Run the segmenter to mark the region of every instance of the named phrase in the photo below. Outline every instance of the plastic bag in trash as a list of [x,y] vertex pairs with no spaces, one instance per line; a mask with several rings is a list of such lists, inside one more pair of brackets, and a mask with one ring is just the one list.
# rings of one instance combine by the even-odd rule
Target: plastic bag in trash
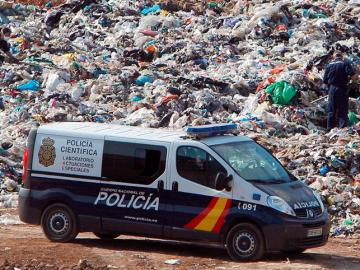
[[151,13],[155,13],[160,11],[161,9],[160,5],[156,4],[157,5],[154,5],[150,7],[144,8],[141,12],[141,14],[146,15]]
[[291,85],[285,81],[281,81],[272,84],[266,88],[266,92],[270,95],[274,104],[284,105],[288,105],[296,95],[297,91],[294,86]]
[[23,91],[25,90],[36,91],[38,90],[40,85],[38,81],[36,80],[30,80],[25,83],[17,86],[16,89],[19,90]]
[[348,115],[348,117],[350,125],[354,125],[358,123],[360,120],[360,118],[353,112],[349,112]]

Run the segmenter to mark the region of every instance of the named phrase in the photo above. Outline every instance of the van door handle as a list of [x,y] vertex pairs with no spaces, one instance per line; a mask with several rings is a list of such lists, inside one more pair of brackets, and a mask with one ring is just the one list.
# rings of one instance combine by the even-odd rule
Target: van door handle
[[178,191],[178,182],[176,181],[175,180],[172,184],[172,190],[174,191]]
[[160,191],[164,189],[164,181],[163,180],[159,180],[158,183],[158,191]]

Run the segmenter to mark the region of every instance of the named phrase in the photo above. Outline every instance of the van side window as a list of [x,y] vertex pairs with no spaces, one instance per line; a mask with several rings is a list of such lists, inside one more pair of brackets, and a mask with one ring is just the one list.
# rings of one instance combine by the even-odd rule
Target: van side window
[[105,177],[112,181],[146,185],[150,184],[156,180],[159,176],[163,174],[165,170],[166,156],[167,151],[165,147],[159,146],[140,144],[129,143],[109,141],[105,141],[104,147],[102,169],[102,177]]
[[215,180],[218,173],[221,172],[227,175],[225,168],[214,158],[209,154],[203,150],[199,148],[190,146],[183,146],[178,148],[177,152],[176,161],[177,171],[180,176],[186,179],[208,187],[215,189]]

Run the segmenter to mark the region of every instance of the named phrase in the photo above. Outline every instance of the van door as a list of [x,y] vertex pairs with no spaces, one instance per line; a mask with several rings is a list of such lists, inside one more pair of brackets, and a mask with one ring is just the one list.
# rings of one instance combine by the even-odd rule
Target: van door
[[138,234],[160,236],[163,234],[163,220],[165,208],[164,193],[164,189],[166,182],[166,162],[169,148],[169,144],[163,143],[129,139],[128,140],[109,137],[105,137],[104,147],[101,188],[95,203],[101,209],[102,227],[104,231],[113,231],[123,233]]
[[220,159],[215,159],[216,153],[202,144],[188,144],[180,142],[175,142],[171,155],[171,172],[170,176],[171,196],[168,196],[169,204],[172,209],[172,215],[169,215],[166,221],[166,231],[170,237],[189,239],[198,239],[217,240],[221,229],[232,203],[232,190],[228,191],[224,190],[220,191],[215,188],[215,179],[218,173],[222,173],[228,176],[229,171],[226,164]]

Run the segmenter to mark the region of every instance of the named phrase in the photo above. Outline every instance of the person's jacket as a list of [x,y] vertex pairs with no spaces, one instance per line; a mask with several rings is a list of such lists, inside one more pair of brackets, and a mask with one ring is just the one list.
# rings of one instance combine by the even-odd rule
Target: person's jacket
[[349,81],[350,81],[350,77],[354,75],[356,73],[355,72],[351,64],[347,61],[345,61],[341,59],[336,59],[326,67],[324,78],[323,82],[329,86],[344,87],[346,87]]

